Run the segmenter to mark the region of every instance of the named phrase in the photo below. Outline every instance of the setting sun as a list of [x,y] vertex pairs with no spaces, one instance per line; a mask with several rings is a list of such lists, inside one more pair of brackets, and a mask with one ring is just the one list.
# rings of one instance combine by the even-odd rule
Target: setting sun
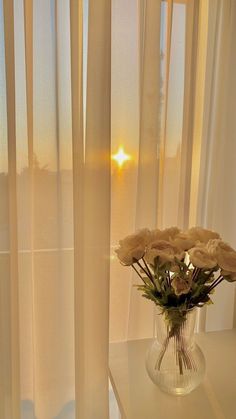
[[131,160],[131,156],[125,153],[123,147],[120,146],[117,153],[112,155],[112,160],[115,160],[120,168],[122,167],[125,161],[127,161]]

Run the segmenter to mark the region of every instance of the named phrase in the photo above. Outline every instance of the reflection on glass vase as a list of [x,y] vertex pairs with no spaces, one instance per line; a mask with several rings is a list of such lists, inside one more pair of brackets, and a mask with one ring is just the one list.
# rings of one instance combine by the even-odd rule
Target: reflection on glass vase
[[180,312],[174,309],[169,309],[163,314],[159,312],[156,315],[156,338],[148,351],[146,361],[146,368],[151,379],[161,390],[174,395],[184,395],[189,393],[199,385],[204,378],[205,370],[205,359],[201,350],[194,340],[194,329],[195,327],[197,308],[184,312]]

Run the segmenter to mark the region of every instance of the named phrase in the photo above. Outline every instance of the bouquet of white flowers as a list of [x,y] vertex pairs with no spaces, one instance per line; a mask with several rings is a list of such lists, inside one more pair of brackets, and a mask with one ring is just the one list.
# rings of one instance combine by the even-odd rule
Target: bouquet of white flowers
[[132,267],[142,281],[142,285],[137,285],[143,296],[152,301],[161,308],[169,325],[169,333],[168,340],[172,337],[178,337],[187,313],[195,307],[201,307],[205,304],[211,304],[211,295],[216,287],[224,280],[231,282],[236,281],[236,251],[221,239],[218,233],[199,227],[195,227],[183,232],[176,227],[172,227],[164,230],[155,230],[143,229],[121,240],[116,252],[121,264]]

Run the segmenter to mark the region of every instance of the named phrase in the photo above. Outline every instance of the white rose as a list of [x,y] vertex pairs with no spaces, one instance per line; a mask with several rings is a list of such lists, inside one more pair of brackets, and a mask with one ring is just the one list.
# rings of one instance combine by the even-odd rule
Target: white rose
[[183,278],[177,276],[172,280],[171,284],[177,296],[179,295],[186,294],[190,291],[192,282],[190,278],[183,279]]
[[154,259],[158,256],[160,260],[161,265],[162,264],[166,262],[173,262],[175,258],[181,260],[184,258],[185,254],[182,250],[175,246],[171,243],[165,240],[158,240],[155,242],[150,244],[147,249],[145,256],[145,260],[150,264],[153,265],[154,263]]
[[221,275],[223,275],[228,282],[232,282],[236,281],[236,272],[227,271],[225,270],[221,270]]
[[189,236],[185,233],[180,232],[180,233],[176,235],[174,239],[170,241],[174,244],[174,245],[185,251],[190,249],[191,248],[196,244],[194,240]]
[[147,229],[143,229],[133,234],[128,236],[121,240],[119,242],[120,247],[119,248],[115,250],[120,261],[126,265],[130,265],[134,263],[136,261],[142,258],[145,252],[146,247],[150,239],[150,231]]
[[217,261],[215,257],[211,254],[208,251],[206,247],[202,246],[197,246],[192,248],[188,251],[190,260],[193,265],[198,268],[207,268],[211,269],[217,265]]
[[187,236],[188,236],[193,240],[196,242],[200,241],[202,243],[206,243],[211,239],[220,239],[220,237],[218,233],[212,231],[199,227],[195,227],[191,228],[185,232]]
[[135,248],[131,249],[129,249],[121,247],[114,251],[116,252],[119,259],[123,264],[127,265],[131,265],[143,257],[145,251],[143,247],[144,246],[136,246]]
[[180,230],[176,227],[172,227],[162,230],[157,229],[151,231],[151,235],[150,238],[152,242],[155,242],[159,240],[163,240],[167,241],[172,240],[180,233]]
[[236,272],[236,251],[230,246],[226,243],[221,240],[217,239],[215,240],[210,240],[207,245],[208,252],[213,255],[216,259],[218,264],[223,271],[227,271],[231,273],[231,274]]
[[216,255],[222,251],[227,252],[235,251],[234,250],[231,246],[220,239],[211,239],[207,244],[207,249],[209,253]]

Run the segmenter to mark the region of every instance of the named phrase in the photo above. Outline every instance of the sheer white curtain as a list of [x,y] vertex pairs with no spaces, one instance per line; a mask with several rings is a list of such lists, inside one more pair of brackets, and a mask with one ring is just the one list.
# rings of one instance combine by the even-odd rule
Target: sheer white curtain
[[[236,94],[234,69],[236,57],[234,45],[236,22],[236,8],[234,0],[113,0],[111,9],[110,0],[0,0],[0,195],[0,416],[4,419],[50,419],[54,418],[103,419],[108,418],[108,385],[107,381],[109,264],[111,259],[110,326],[110,340],[131,339],[153,335],[153,314],[151,304],[143,299],[132,285],[138,281],[110,255],[109,240],[114,247],[120,238],[143,226],[155,227],[201,225],[218,230],[226,240],[236,247],[234,230],[235,188],[234,158],[235,144],[235,122],[234,113]],[[215,293],[215,305],[201,312],[199,327],[205,329],[232,327],[235,314],[234,291],[225,284]],[[130,157],[121,168],[113,160],[110,174],[110,144],[114,155],[121,145]],[[112,45],[112,57],[110,69],[110,41]],[[112,114],[110,143],[110,109]],[[110,75],[112,89],[110,102]]]
[[[119,172],[114,166],[112,173],[112,245],[116,244],[120,238],[141,227],[165,227],[176,224],[182,229],[194,225],[200,225],[218,231],[226,241],[236,247],[234,226],[235,190],[234,156],[236,127],[233,112],[235,105],[235,67],[236,51],[233,45],[236,25],[235,1],[225,0],[137,1],[131,1],[127,10],[121,0],[114,0],[116,13],[113,17],[112,60],[116,65],[112,81],[112,99],[129,103],[130,120],[122,118],[122,111],[112,106],[112,149],[116,150],[121,140],[127,152],[134,158],[126,163]],[[151,336],[153,332],[153,314],[150,302],[144,300],[132,285],[138,282],[138,278],[113,259],[111,266],[111,340],[133,339]],[[235,315],[235,294],[233,284],[222,284],[214,295],[215,305],[200,311],[199,330],[213,330],[233,327]],[[125,31],[126,38],[120,37],[120,50],[114,50],[119,33],[118,26],[132,17],[138,23],[134,29],[132,25]],[[129,66],[123,68],[122,61],[126,54],[133,69],[131,76]],[[132,94],[135,89],[139,96]],[[122,207],[122,216],[118,209]],[[127,85],[130,79],[132,86]]]
[[[196,47],[196,38],[198,18],[198,2],[192,1],[131,1],[127,12],[121,0],[115,0],[116,12],[113,16],[112,60],[116,67],[112,74],[112,102],[128,100],[131,118],[127,119],[122,118],[120,109],[112,106],[112,147],[115,152],[121,139],[127,152],[132,155],[132,159],[126,163],[119,172],[113,166],[112,177],[112,225],[111,232],[112,244],[115,245],[121,237],[145,226],[163,228],[171,225],[188,226],[188,222],[190,202],[193,117],[190,108],[194,99]],[[133,285],[139,280],[115,260],[111,263],[111,339],[118,340],[147,337],[153,335],[153,306],[143,298]],[[119,24],[131,17],[136,20],[136,27],[129,26],[124,39],[120,38],[120,50],[115,49],[119,31]],[[122,58],[128,54],[128,67],[122,67]],[[132,75],[128,72],[131,64],[133,69]],[[128,86],[128,80],[132,81],[132,87]],[[120,77],[121,68],[123,75],[122,81]],[[121,216],[118,208],[122,208]],[[122,129],[122,138],[119,134]],[[118,92],[117,85],[121,87]],[[139,93],[134,95],[134,91]]]
[[1,118],[0,133],[0,388],[0,415],[2,419],[102,418],[108,418],[108,347],[110,188],[110,0],[91,1],[63,0],[0,0],[0,104]]
[[[236,144],[235,140],[236,134],[235,108],[236,104],[236,79],[235,75],[236,55],[235,43],[236,29],[236,3],[232,0],[221,1],[213,0],[202,6],[207,26],[205,59],[203,64],[204,78],[202,82],[202,115],[201,130],[195,136],[195,142],[198,149],[197,153],[199,160],[198,200],[196,208],[196,217],[197,223],[219,231],[224,239],[236,248],[236,230],[234,221],[236,205],[235,178],[236,178],[235,165]],[[236,300],[235,295],[235,289],[232,284],[224,283],[216,291],[213,298],[215,304],[207,309],[202,317],[201,327],[209,330],[229,328],[235,327]],[[201,138],[201,146],[197,144]],[[197,122],[196,127],[200,127]]]

